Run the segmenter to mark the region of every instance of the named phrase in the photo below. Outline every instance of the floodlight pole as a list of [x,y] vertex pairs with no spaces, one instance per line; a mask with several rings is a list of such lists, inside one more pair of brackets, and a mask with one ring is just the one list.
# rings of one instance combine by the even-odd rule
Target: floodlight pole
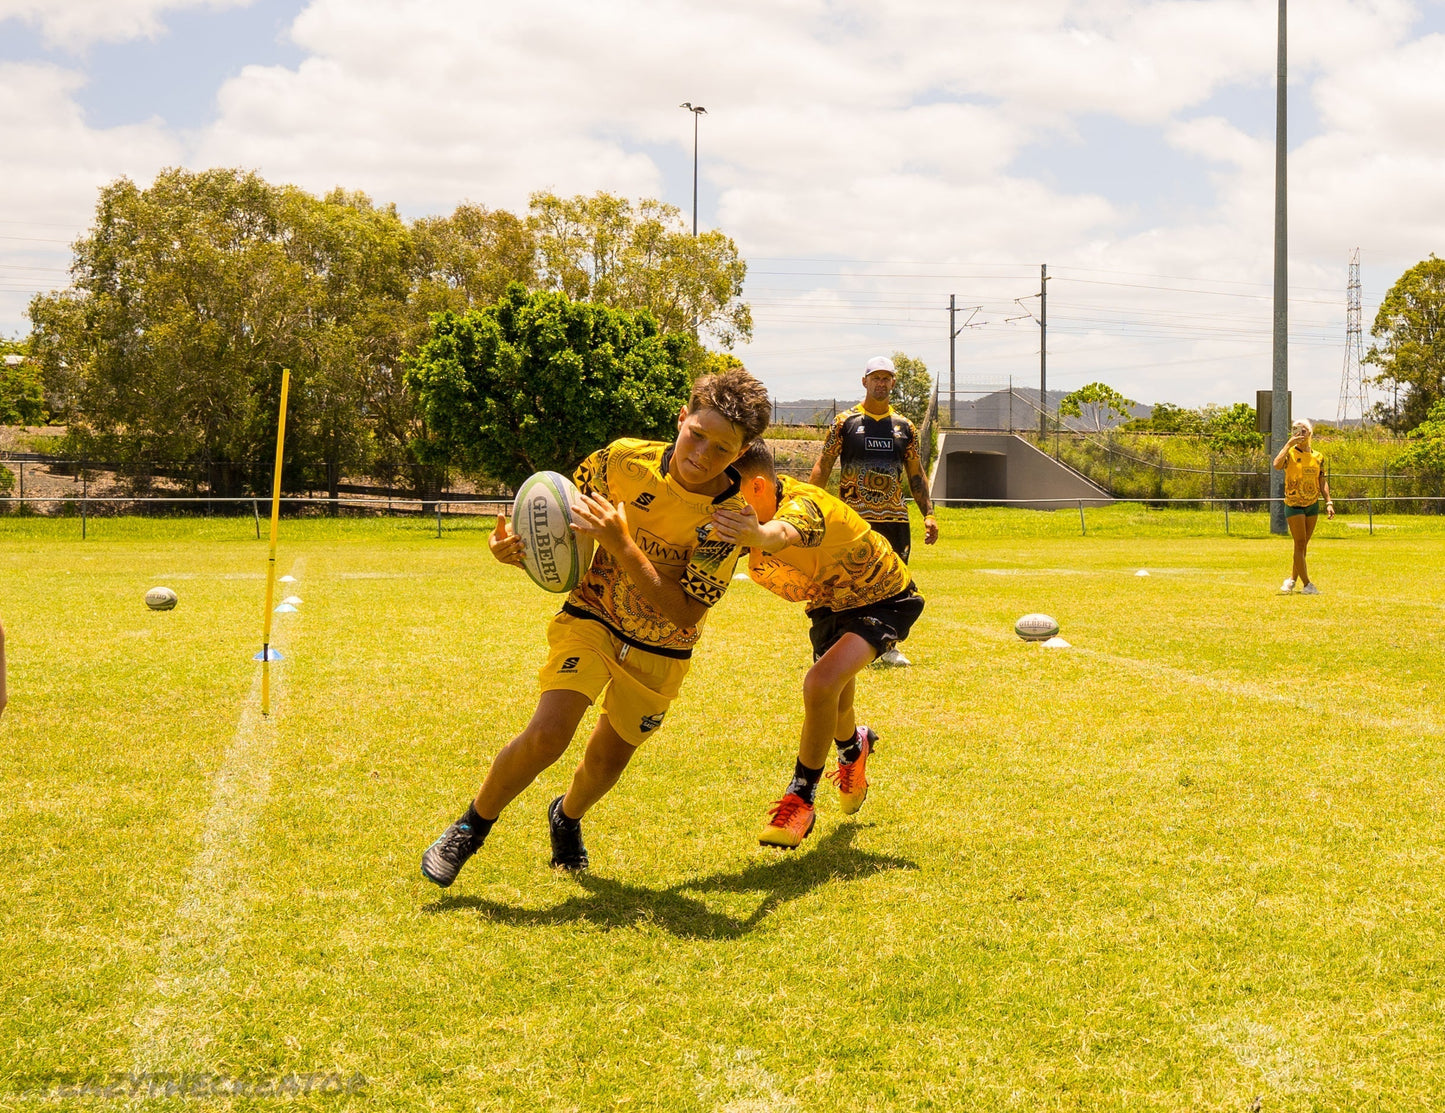
[[[1273,366],[1270,456],[1276,455],[1288,439],[1290,426],[1288,370],[1287,155],[1287,43],[1286,0],[1278,0],[1275,191],[1273,315]],[[1283,535],[1288,533],[1283,502],[1284,474],[1270,466],[1270,528],[1272,534]]]
[[688,110],[693,114],[694,122],[693,211],[692,234],[696,237],[698,229],[698,122],[700,116],[708,111],[702,105],[695,106],[690,102],[684,102],[679,106]]

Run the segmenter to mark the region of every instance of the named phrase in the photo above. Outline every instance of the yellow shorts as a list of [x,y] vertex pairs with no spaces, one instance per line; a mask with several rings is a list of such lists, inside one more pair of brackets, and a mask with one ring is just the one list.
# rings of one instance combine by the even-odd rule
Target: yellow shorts
[[566,690],[582,693],[595,703],[605,688],[602,710],[618,735],[634,747],[659,729],[667,709],[678,694],[691,660],[672,659],[625,644],[600,623],[559,613],[549,625],[547,635],[551,652],[539,675],[541,691]]

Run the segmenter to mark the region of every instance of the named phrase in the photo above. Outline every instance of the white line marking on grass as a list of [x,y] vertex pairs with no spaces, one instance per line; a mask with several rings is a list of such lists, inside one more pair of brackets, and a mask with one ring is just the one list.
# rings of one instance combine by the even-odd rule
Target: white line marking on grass
[[[1201,674],[1153,661],[1132,658],[1073,645],[1074,655],[1089,658],[1178,685],[1189,685],[1220,694],[1257,700],[1289,707],[1321,716],[1344,716],[1359,724],[1377,729],[1436,735],[1445,734],[1445,724],[1421,714],[1413,714],[1407,717],[1385,717],[1362,713],[1335,700],[1325,702],[1301,698],[1281,689],[1245,681],[1232,680],[1216,675]],[[1018,641],[1017,637],[1002,634],[994,627],[964,625],[959,627],[989,641]]]
[[1074,569],[1044,568],[981,568],[975,570],[977,574],[1003,576],[1046,576],[1057,575],[1064,576],[1087,575],[1101,575],[1105,572]]
[[[203,1064],[213,1041],[217,1000],[230,978],[225,964],[233,939],[242,931],[247,914],[249,849],[259,818],[269,797],[276,732],[275,713],[284,706],[286,664],[272,668],[272,717],[268,720],[260,711],[261,671],[258,665],[231,742],[216,773],[205,824],[174,919],[161,944],[149,1004],[137,1015],[133,1062],[136,1073],[164,1071]],[[278,627],[273,627],[273,647],[279,645]],[[295,634],[298,618],[285,624]],[[292,573],[300,572],[303,560],[297,560]]]

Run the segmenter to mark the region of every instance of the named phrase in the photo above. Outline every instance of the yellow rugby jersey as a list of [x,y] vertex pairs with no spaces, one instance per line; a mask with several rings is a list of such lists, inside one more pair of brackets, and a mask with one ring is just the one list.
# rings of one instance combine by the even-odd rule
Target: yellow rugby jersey
[[909,570],[882,535],[845,503],[820,488],[783,476],[778,480],[779,504],[775,519],[785,521],[799,531],[801,542],[770,555],[755,549],[749,550],[748,573],[755,582],[790,602],[805,602],[807,611],[823,608],[846,611],[891,597],[909,586]]
[[1285,463],[1284,502],[1289,507],[1308,507],[1317,503],[1320,496],[1320,482],[1325,473],[1323,455],[1313,450],[1307,452],[1292,446],[1288,451]]
[[907,487],[906,467],[910,461],[920,466],[916,431],[911,421],[889,408],[883,416],[875,417],[860,406],[838,414],[825,437],[821,455],[840,460],[840,498],[866,520],[877,522],[905,522],[909,520],[903,497]]
[[[581,492],[601,495],[613,503],[625,503],[630,536],[662,576],[677,581],[688,595],[710,607],[719,601],[730,583],[739,555],[737,547],[707,535],[715,509],[741,510],[746,506],[739,493],[740,477],[729,467],[730,487],[716,498],[687,491],[667,473],[673,445],[634,439],[620,439],[585,458],[573,477]],[[625,642],[672,657],[687,658],[699,637],[702,623],[681,629],[656,610],[606,550],[598,546],[587,574],[569,596],[562,610],[575,616],[600,621]]]

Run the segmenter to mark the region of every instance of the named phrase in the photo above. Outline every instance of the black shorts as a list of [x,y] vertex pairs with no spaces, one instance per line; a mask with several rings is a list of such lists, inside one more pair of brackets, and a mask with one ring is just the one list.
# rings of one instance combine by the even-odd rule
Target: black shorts
[[816,662],[846,633],[855,633],[874,647],[879,655],[885,653],[907,638],[912,626],[923,612],[924,600],[911,582],[904,590],[888,598],[861,607],[839,611],[821,608],[808,612],[812,623],[810,635]]
[[872,530],[885,538],[898,556],[907,564],[911,551],[911,530],[910,523],[906,521],[890,522],[868,522]]

